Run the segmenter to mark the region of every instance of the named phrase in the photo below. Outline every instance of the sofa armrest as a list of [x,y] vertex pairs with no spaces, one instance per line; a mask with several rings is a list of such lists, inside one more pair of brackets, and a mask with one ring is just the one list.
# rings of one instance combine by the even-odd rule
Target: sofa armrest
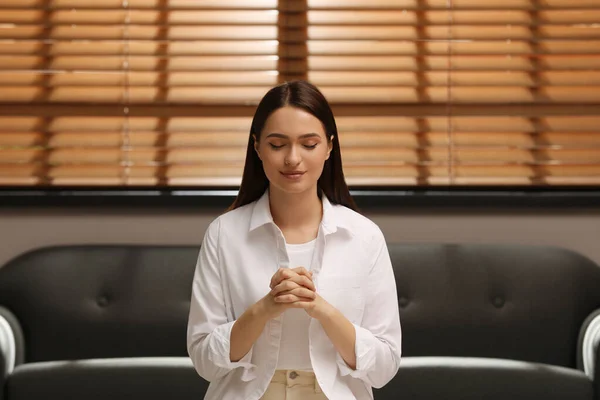
[[[4,374],[0,374],[0,400],[4,400],[4,395],[6,378]],[[0,354],[0,371],[5,371],[6,365],[4,358]]]
[[600,342],[600,308],[591,313],[586,319],[582,325],[579,336],[577,354],[577,367],[584,372],[591,379],[598,376],[597,372],[598,360],[598,350]]
[[596,364],[594,376],[594,399],[596,400],[600,400],[600,347],[599,345],[596,349]]
[[4,398],[5,383],[8,377],[13,371],[16,366],[24,362],[24,341],[21,327],[16,317],[7,309],[0,306],[0,400]]
[[0,375],[4,378],[13,371],[14,368],[17,364],[17,359],[23,349],[18,349],[17,341],[22,337],[16,319],[12,313],[3,307],[0,307],[0,357],[2,360],[2,368],[0,368]]
[[25,345],[23,331],[17,317],[9,310],[4,307],[0,306],[0,357],[5,357],[5,366],[1,371],[9,373],[17,366],[25,362]]

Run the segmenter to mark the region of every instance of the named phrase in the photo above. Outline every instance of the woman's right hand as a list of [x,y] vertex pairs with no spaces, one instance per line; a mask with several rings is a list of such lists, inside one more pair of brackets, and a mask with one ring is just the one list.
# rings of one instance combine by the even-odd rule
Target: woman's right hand
[[264,317],[269,320],[275,318],[289,308],[292,308],[295,301],[310,301],[316,298],[314,282],[312,280],[312,273],[303,267],[291,268],[281,268],[275,273],[271,279],[270,285],[271,291],[258,302],[259,310]]

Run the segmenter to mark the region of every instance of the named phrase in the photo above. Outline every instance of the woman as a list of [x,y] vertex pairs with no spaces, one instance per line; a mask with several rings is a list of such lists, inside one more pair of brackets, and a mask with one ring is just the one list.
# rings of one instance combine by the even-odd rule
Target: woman
[[376,225],[356,212],[344,178],[337,129],[332,112],[326,100],[316,87],[304,81],[281,84],[270,90],[260,102],[252,122],[241,186],[238,196],[229,211],[212,222],[206,231],[195,272],[187,338],[188,352],[199,375],[211,382],[205,398],[222,400],[293,399],[373,399],[372,388],[384,386],[398,372],[401,350],[401,332],[394,275],[384,237]]

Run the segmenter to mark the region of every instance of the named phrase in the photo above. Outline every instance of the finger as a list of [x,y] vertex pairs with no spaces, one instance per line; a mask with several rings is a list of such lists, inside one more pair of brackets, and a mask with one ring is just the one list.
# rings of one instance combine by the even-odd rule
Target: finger
[[308,271],[305,267],[296,267],[291,270],[297,273],[297,274],[306,276],[312,279],[312,271]]
[[296,296],[297,298],[301,298],[305,300],[313,300],[317,297],[315,292],[308,289],[301,287],[299,287],[294,289],[282,292],[278,294],[275,298],[283,296],[292,295]]
[[289,278],[294,275],[296,275],[297,274],[288,268],[279,268],[277,272],[273,275],[271,279],[270,286],[271,289],[276,286],[282,281]]
[[291,292],[294,294],[298,297],[305,299],[314,300],[316,297],[316,293],[313,291],[309,289],[305,288],[297,288],[299,289],[295,289]]
[[298,308],[307,309],[311,307],[311,302],[309,301],[303,301],[301,298],[300,300],[293,302],[289,303],[290,308]]
[[283,284],[285,282],[293,282],[296,286],[285,286],[282,288],[287,288],[287,290],[289,290],[297,286],[299,286],[305,287],[313,291],[317,290],[316,289],[314,284],[311,279],[310,279],[305,276],[299,275],[295,275],[290,278],[286,279],[282,281],[273,288],[271,289],[273,289],[279,285]]
[[275,287],[278,283],[279,276],[284,270],[283,268],[279,268],[276,272],[271,278],[270,285],[269,284],[270,288],[271,288]]
[[307,288],[313,291],[316,290],[313,282],[310,278],[303,275],[296,275],[291,278],[287,279],[294,282],[300,286],[306,287]]
[[275,302],[280,303],[292,303],[299,300],[300,299],[296,296],[292,294],[281,294],[283,295],[276,296],[274,299]]
[[270,294],[274,296],[286,291],[290,291],[297,288],[300,288],[301,286],[291,280],[286,280],[277,285],[272,289]]
[[312,271],[308,271],[303,267],[297,267],[292,269],[286,268],[280,268],[273,276],[269,286],[271,290],[278,285],[283,281],[287,279],[290,279],[294,281],[299,285],[307,287],[312,290],[316,290],[316,289],[312,280]]

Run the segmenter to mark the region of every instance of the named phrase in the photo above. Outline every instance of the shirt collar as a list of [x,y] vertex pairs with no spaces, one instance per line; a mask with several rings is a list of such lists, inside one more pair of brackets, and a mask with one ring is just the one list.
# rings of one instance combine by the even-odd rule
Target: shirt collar
[[[323,209],[323,217],[321,222],[325,234],[335,233],[338,228],[344,228],[350,231],[349,226],[346,225],[344,219],[339,216],[336,208],[341,206],[334,206],[323,193],[321,198]],[[251,217],[249,230],[252,231],[268,223],[274,223],[269,204],[269,192],[268,188],[261,197],[256,202],[253,208]]]

